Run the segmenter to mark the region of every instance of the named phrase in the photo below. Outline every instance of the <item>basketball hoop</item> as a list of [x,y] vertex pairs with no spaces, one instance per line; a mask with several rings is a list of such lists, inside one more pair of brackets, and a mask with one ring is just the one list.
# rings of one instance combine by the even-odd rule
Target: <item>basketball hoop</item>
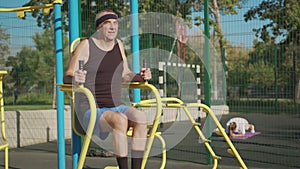
[[188,25],[185,23],[180,21],[176,21],[176,36],[179,42],[183,44],[187,44],[186,43],[188,39],[187,34]]
[[176,35],[178,42],[177,46],[178,48],[178,63],[180,63],[181,53],[181,47],[183,44],[183,61],[185,64],[186,54],[186,45],[188,38],[187,34],[188,26],[186,23],[182,22],[177,20],[176,23]]

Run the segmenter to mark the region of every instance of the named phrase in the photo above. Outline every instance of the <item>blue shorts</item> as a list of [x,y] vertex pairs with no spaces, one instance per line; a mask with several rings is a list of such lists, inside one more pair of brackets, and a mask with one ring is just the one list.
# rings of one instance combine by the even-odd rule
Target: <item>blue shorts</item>
[[[107,107],[101,108],[97,108],[96,111],[96,121],[94,129],[93,134],[97,135],[99,138],[103,140],[107,138],[109,134],[109,132],[101,132],[100,129],[99,125],[100,121],[99,120],[103,113],[108,110],[121,113],[125,113],[125,111],[129,108],[131,108],[128,106],[123,104],[115,107],[105,108]],[[87,129],[90,117],[90,109],[85,112],[83,122],[83,126],[85,130]]]

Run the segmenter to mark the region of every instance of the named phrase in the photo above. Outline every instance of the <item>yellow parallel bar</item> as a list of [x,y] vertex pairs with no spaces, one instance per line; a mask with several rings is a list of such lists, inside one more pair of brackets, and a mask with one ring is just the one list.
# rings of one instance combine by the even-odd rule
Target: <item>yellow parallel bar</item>
[[[219,122],[217,118],[210,108],[204,104],[198,103],[190,103],[186,104],[179,99],[177,98],[160,98],[163,103],[164,107],[179,108],[183,108],[183,109],[197,132],[204,143],[206,147],[212,156],[214,161],[214,163],[213,168],[217,168],[218,163],[218,159],[222,158],[218,156],[217,156],[212,149],[209,143],[209,140],[205,138],[205,137],[197,124],[191,115],[187,108],[190,107],[199,107],[205,109],[207,113],[209,113],[223,136],[225,140],[231,149],[232,152],[240,164],[242,168],[247,169],[247,167],[237,151],[223,128]],[[151,99],[149,100],[141,101],[140,104],[143,105],[150,106],[155,104],[157,100]]]
[[157,137],[160,141],[162,145],[162,163],[160,167],[160,169],[164,169],[166,164],[166,145],[165,141],[161,135],[160,131],[158,134],[158,131],[155,135],[155,137]]
[[8,147],[8,143],[6,143],[0,146],[0,150],[4,149]]
[[22,11],[27,12],[31,12],[36,9],[43,9],[48,8],[52,9],[53,8],[53,4],[46,4],[42,6],[27,6],[23,7],[11,8],[0,8],[0,12],[17,12]]
[[4,107],[3,91],[3,75],[7,74],[7,71],[0,71],[0,99],[1,115],[1,120],[2,134],[2,138],[4,141],[5,142],[7,141],[6,137],[5,122]]
[[71,53],[75,50],[74,47],[75,49],[75,44],[79,42],[81,39],[82,38],[77,38],[74,40],[73,41],[70,46],[70,51]]
[[193,126],[199,135],[207,149],[209,151],[213,158],[214,162],[213,169],[216,169],[218,164],[218,160],[221,158],[215,154],[209,143],[210,143],[210,139],[209,141],[203,134],[198,125],[194,125],[196,122],[195,121],[189,112],[186,106],[185,106],[181,108],[185,109],[184,110],[186,114],[190,120],[192,122]]
[[[95,123],[96,119],[96,107],[94,98],[92,94],[88,89],[83,87],[84,86],[74,86],[70,84],[64,84],[62,85],[58,85],[62,91],[73,92],[80,92],[85,94],[88,98],[90,105],[91,112],[91,116],[83,145],[83,147],[79,158],[78,167],[76,168],[82,168],[85,160],[85,158],[91,138]],[[160,122],[161,113],[162,109],[162,105],[160,100],[160,96],[158,91],[153,85],[146,83],[142,83],[135,82],[131,83],[124,83],[123,86],[124,87],[128,86],[130,88],[134,88],[151,89],[154,94],[156,99],[157,105],[157,109],[155,118],[153,124],[152,128],[149,134],[149,137],[144,155],[142,163],[142,169],[144,169],[146,164],[147,159],[150,152],[154,137],[160,137],[155,135],[159,124]],[[165,165],[165,160],[163,160],[163,164],[161,165]],[[165,145],[162,146],[165,147]],[[158,138],[161,139],[163,138]]]
[[154,101],[155,100],[157,104],[156,114],[155,117],[151,130],[149,134],[149,137],[144,155],[141,168],[144,169],[146,165],[147,159],[149,155],[153,142],[157,129],[159,125],[161,116],[162,108],[162,103],[160,95],[156,87],[146,82],[134,82],[130,83],[124,83],[123,86],[124,87],[130,86],[128,87],[133,88],[149,89],[152,91],[155,97],[156,98],[152,100]]
[[188,102],[187,107],[199,107],[205,109],[205,112],[209,113],[212,119],[217,126],[219,130],[223,136],[225,140],[231,149],[234,155],[240,164],[240,165],[243,169],[247,169],[247,167],[239,154],[229,138],[227,134],[226,134],[224,129],[215,115],[212,111],[207,105],[199,103],[189,103]]
[[3,90],[3,75],[7,74],[7,71],[0,71],[0,105],[1,121],[1,125],[2,131],[1,129],[2,137],[4,144],[0,146],[0,149],[4,149],[5,153],[5,169],[8,169],[8,145],[9,147],[6,136],[5,123],[4,107]]
[[70,92],[76,92],[83,93],[87,96],[90,106],[91,113],[89,122],[83,144],[79,159],[77,168],[80,169],[84,168],[83,167],[86,156],[93,132],[96,120],[96,106],[94,98],[90,90],[84,87],[82,86],[84,85],[77,85],[61,84],[63,85],[58,85],[60,88],[60,90]]
[[[161,132],[157,132],[155,133],[155,137],[157,137],[160,141],[162,145],[162,162],[160,168],[160,169],[164,169],[166,164],[166,145],[165,141],[161,135]],[[132,136],[133,130],[134,129],[130,128],[127,133],[128,136]],[[113,166],[108,166],[104,168],[106,169],[110,169],[112,168],[109,168]],[[147,136],[149,136],[148,134]]]
[[171,97],[169,98],[162,98],[162,101],[165,102],[172,102],[170,103],[166,103],[167,108],[168,107],[177,108],[183,108],[183,109],[191,122],[193,124],[193,126],[199,135],[207,149],[209,151],[213,158],[214,163],[213,168],[214,169],[216,169],[218,164],[218,160],[221,158],[215,154],[209,143],[209,140],[205,138],[205,137],[200,129],[198,125],[194,125],[195,124],[197,123],[195,121],[189,112],[185,103],[181,100],[177,98],[173,98]]
[[62,4],[62,0],[53,0],[53,4]]
[[[49,15],[51,9],[53,9],[53,4],[46,4],[42,6],[29,6],[13,8],[0,8],[0,12],[16,12],[17,16],[17,17],[22,18],[26,17],[25,16],[25,12],[33,12],[33,11],[38,9],[42,9],[43,14],[45,15]],[[59,1],[54,1],[54,3],[59,3]]]

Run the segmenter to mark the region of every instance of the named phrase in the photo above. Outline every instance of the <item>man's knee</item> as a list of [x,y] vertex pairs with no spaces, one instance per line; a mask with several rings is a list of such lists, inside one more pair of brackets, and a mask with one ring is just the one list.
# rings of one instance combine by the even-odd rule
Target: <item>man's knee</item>
[[123,114],[119,113],[117,113],[114,119],[114,125],[115,127],[113,128],[126,131],[128,127],[128,119]]
[[145,112],[137,109],[135,108],[131,108],[127,110],[126,113],[127,116],[129,121],[133,123],[143,124],[147,124],[147,117]]
[[147,116],[145,112],[144,111],[136,110],[135,117],[135,122],[137,122],[139,124],[144,125],[142,124],[147,124]]
[[111,128],[114,129],[119,130],[126,131],[128,125],[128,121],[127,117],[123,114],[115,112],[105,112],[105,114],[103,114],[103,120],[107,122],[105,123],[108,123]]

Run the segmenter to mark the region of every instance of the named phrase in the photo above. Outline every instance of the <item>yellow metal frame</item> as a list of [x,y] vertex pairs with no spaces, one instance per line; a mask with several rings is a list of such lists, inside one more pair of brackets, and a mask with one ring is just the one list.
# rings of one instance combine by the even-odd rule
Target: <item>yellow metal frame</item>
[[91,113],[89,122],[84,139],[83,146],[82,144],[82,149],[80,155],[77,168],[80,169],[84,168],[83,167],[86,156],[93,132],[96,120],[96,106],[94,98],[92,94],[89,89],[86,88],[81,85],[75,85],[61,84],[63,85],[58,85],[60,88],[60,90],[70,93],[77,92],[85,94],[87,96],[90,106]]
[[157,137],[160,141],[162,145],[162,162],[160,168],[160,169],[164,169],[166,164],[166,144],[164,139],[161,135],[161,132],[157,132],[155,133],[155,137]]
[[[154,93],[155,98],[154,100],[158,103],[153,106],[157,107],[156,112],[155,118],[148,135],[148,139],[145,152],[143,158],[142,165],[142,169],[144,169],[153,143],[154,137],[156,137],[161,141],[162,145],[162,155],[163,153],[162,160],[161,169],[165,168],[166,160],[166,145],[164,140],[162,137],[160,132],[156,132],[159,125],[161,116],[162,106],[161,98],[157,89],[152,85],[146,82],[144,83],[129,83],[123,84],[123,87],[149,89]],[[60,88],[60,90],[67,92],[70,97],[71,97],[72,101],[74,100],[74,93],[78,92],[83,93],[87,96],[90,105],[91,115],[88,127],[85,135],[84,136],[84,140],[82,149],[80,155],[77,168],[79,169],[83,168],[84,163],[85,159],[91,139],[93,132],[94,127],[96,120],[96,106],[94,98],[92,94],[89,89],[86,88],[81,85],[62,84],[57,86],[61,87]],[[135,102],[134,106],[137,106],[141,107],[144,105]],[[76,114],[72,112],[73,117]],[[116,168],[114,167],[106,167],[109,168]],[[73,125],[72,124],[74,130],[74,123]],[[73,109],[72,107],[72,111],[74,111]],[[71,118],[74,119],[76,118]],[[76,134],[78,133],[77,131]]]
[[[132,103],[133,106],[138,107],[156,107],[156,114],[154,119],[153,124],[148,135],[148,140],[142,163],[142,169],[144,169],[146,165],[149,154],[155,137],[161,141],[162,147],[162,161],[160,169],[164,169],[166,164],[166,144],[160,132],[157,132],[157,129],[160,122],[161,117],[162,107],[178,108],[182,108],[185,112],[194,128],[203,142],[205,146],[213,158],[213,164],[212,168],[216,169],[218,165],[218,161],[222,157],[217,156],[210,145],[210,140],[207,139],[202,132],[198,124],[191,115],[188,109],[190,107],[195,107],[202,108],[206,113],[210,114],[213,121],[217,126],[221,134],[230,148],[228,151],[236,158],[240,165],[242,169],[247,169],[247,167],[226,133],[224,129],[211,109],[207,105],[199,103],[185,103],[177,98],[161,98],[157,89],[153,85],[146,83],[148,82],[142,83],[135,82],[123,84],[123,87],[149,89],[154,93],[155,99],[143,100],[139,103]],[[90,103],[91,112],[91,116],[86,134],[84,138],[83,147],[79,159],[77,169],[82,169],[88,149],[91,139],[96,119],[96,108],[95,101],[91,92],[86,88],[81,85],[80,86],[63,84],[64,85],[60,85],[60,90],[68,92],[69,95],[74,101],[73,96],[74,92],[79,92],[84,93],[87,97]],[[119,167],[113,166],[108,166],[104,169],[115,169]],[[130,130],[127,135],[131,135]]]
[[5,169],[8,169],[8,149],[9,145],[6,137],[5,122],[5,116],[4,107],[3,90],[3,75],[7,74],[7,71],[0,71],[0,98],[1,114],[1,126],[2,132],[1,130],[2,135],[2,139],[4,143],[5,144],[0,145],[0,150],[3,150],[4,148],[5,154]]
[[[222,158],[218,156],[214,153],[214,152],[210,145],[210,140],[207,139],[202,132],[198,124],[191,115],[188,109],[190,107],[195,107],[202,108],[204,112],[209,113],[213,121],[216,125],[219,130],[221,135],[224,137],[226,142],[230,148],[227,151],[234,156],[238,161],[242,169],[247,169],[247,167],[228,136],[217,118],[213,112],[207,105],[200,103],[185,103],[179,99],[177,98],[173,98],[169,97],[171,98],[161,98],[161,100],[164,104],[163,103],[163,107],[178,108],[182,108],[185,112],[192,124],[195,129],[204,143],[208,151],[209,151],[213,158],[214,164],[212,168],[216,169],[218,165],[218,160]],[[143,104],[146,106],[150,106],[156,104],[156,100],[144,100],[146,101],[141,101],[141,104]]]
[[[161,117],[162,107],[182,108],[185,112],[202,141],[204,142],[205,146],[213,158],[214,163],[212,168],[216,169],[218,165],[218,161],[222,157],[217,156],[209,144],[211,142],[204,135],[199,127],[198,123],[194,120],[189,111],[187,107],[195,107],[202,108],[206,113],[210,114],[213,121],[217,126],[221,134],[230,148],[227,151],[234,156],[238,161],[242,169],[247,169],[247,167],[229,138],[224,129],[215,115],[211,109],[207,105],[199,103],[185,103],[177,98],[161,98],[161,97],[156,87],[146,82],[142,83],[138,82],[133,82],[131,83],[124,83],[123,87],[146,89],[150,89],[154,93],[155,99],[142,100],[138,103],[131,103],[135,107],[156,107],[156,114],[148,136],[148,139],[145,152],[143,157],[142,166],[141,168],[144,169],[146,165],[149,154],[153,143],[154,137],[158,138],[162,145],[162,161],[160,169],[164,169],[166,164],[166,145],[165,141],[161,135],[161,132],[157,132]],[[74,104],[74,92],[81,92],[85,94],[88,98],[90,103],[91,111],[91,116],[87,131],[85,136],[82,150],[80,155],[78,164],[77,168],[81,169],[83,166],[90,141],[94,127],[96,119],[96,107],[94,98],[90,91],[82,86],[76,86],[64,84],[60,86],[60,90],[67,91],[72,100],[73,105]],[[73,53],[75,44],[81,40],[81,38],[76,38],[70,46],[70,52]],[[73,117],[72,126],[77,135],[84,136],[76,130],[75,122]],[[108,166],[104,169],[115,169],[119,167],[113,166]],[[72,116],[75,117],[76,114],[73,106],[72,110]],[[131,135],[130,131],[126,134]]]
[[[188,116],[192,124],[195,124],[195,121],[190,114],[187,108],[190,107],[199,107],[203,109],[206,113],[210,114],[211,117],[213,121],[217,126],[217,127],[221,132],[221,133],[229,147],[234,156],[237,160],[239,163],[241,168],[246,169],[247,169],[247,167],[235,147],[226,133],[224,129],[217,118],[213,112],[207,105],[199,103],[189,103],[182,107]],[[208,145],[209,140],[208,140],[199,133],[202,133],[200,129],[197,125],[193,125],[198,133],[201,138],[204,142],[207,148],[210,152],[213,157],[215,163],[214,168],[217,168],[217,160],[220,158],[217,156],[208,148],[209,144]]]
[[[156,87],[152,85],[147,82],[133,82],[131,83],[125,83],[124,82],[123,87],[127,87],[128,86],[131,88],[150,89],[153,93],[156,99],[152,99],[158,104],[152,105],[151,104],[152,107],[156,107],[156,112],[154,120],[149,133],[148,135],[148,139],[146,147],[143,158],[142,163],[141,169],[144,169],[146,165],[149,154],[153,143],[154,137],[156,137],[161,141],[162,147],[162,163],[160,168],[162,169],[165,167],[166,161],[166,145],[164,140],[162,137],[160,132],[156,132],[159,125],[161,117],[162,108],[162,104],[161,97]],[[146,104],[142,104],[146,101],[142,101],[139,103],[133,103],[131,104],[135,107],[150,107]],[[108,169],[110,168],[105,168]]]
[[37,9],[42,9],[43,14],[45,15],[49,15],[51,9],[53,9],[53,4],[61,3],[61,0],[57,0],[52,2],[54,3],[52,4],[46,4],[42,6],[29,6],[13,8],[0,8],[0,12],[16,12],[17,16],[17,17],[22,18],[26,17],[25,16],[25,12],[32,12]]

